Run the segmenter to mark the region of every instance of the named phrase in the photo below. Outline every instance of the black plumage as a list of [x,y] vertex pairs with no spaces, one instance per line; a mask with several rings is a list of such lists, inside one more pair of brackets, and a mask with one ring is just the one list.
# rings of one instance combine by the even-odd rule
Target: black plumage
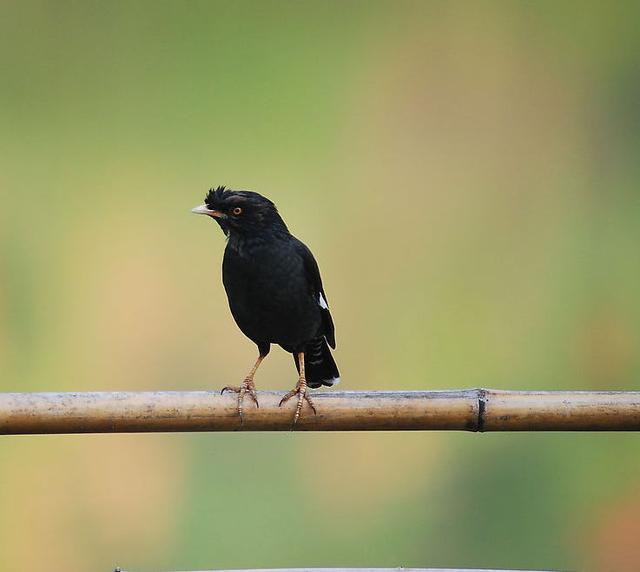
[[339,382],[339,373],[329,347],[335,348],[334,324],[327,303],[318,266],[310,250],[299,240],[290,234],[274,203],[257,193],[249,191],[236,191],[219,187],[209,191],[202,206],[192,209],[196,213],[208,215],[216,221],[228,238],[223,261],[223,281],[232,314],[241,331],[258,346],[259,357],[255,365],[240,387],[228,387],[223,389],[237,392],[239,413],[243,414],[243,398],[247,393],[258,406],[253,377],[261,361],[269,352],[271,344],[276,344],[293,354],[299,377],[296,387],[282,398],[281,405],[294,395],[298,396],[294,423],[298,420],[304,400],[316,411],[306,387],[331,386]]

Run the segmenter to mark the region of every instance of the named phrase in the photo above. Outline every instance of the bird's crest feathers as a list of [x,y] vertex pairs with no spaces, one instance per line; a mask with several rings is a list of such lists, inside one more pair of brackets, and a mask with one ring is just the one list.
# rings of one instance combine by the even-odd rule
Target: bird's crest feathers
[[211,209],[217,204],[225,202],[237,197],[240,200],[245,200],[257,205],[264,207],[268,207],[277,211],[274,203],[262,195],[256,192],[247,190],[232,190],[221,184],[220,186],[210,189],[205,197],[205,202]]
[[211,207],[216,202],[221,201],[225,198],[224,195],[228,192],[225,186],[222,185],[215,188],[210,189],[205,197],[205,203]]

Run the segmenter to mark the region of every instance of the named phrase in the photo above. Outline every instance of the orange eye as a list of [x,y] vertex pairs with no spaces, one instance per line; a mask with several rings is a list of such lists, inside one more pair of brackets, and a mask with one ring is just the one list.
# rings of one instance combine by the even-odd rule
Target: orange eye
[[232,209],[232,214],[236,216],[240,215],[242,212],[242,208],[238,207],[236,207]]

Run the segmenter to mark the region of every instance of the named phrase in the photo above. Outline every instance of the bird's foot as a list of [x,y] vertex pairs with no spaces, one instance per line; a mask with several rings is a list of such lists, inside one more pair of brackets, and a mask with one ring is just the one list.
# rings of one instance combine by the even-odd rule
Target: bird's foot
[[237,399],[238,403],[237,408],[241,423],[244,423],[244,413],[243,406],[244,398],[247,393],[254,402],[257,409],[259,406],[256,390],[252,377],[246,377],[241,386],[226,386],[221,390],[221,394],[223,394],[227,391],[237,393],[238,397]]
[[314,415],[317,413],[315,406],[309,394],[309,390],[305,378],[300,378],[295,388],[290,391],[283,397],[279,403],[280,407],[291,398],[297,395],[297,403],[294,417],[292,425],[293,430],[301,414],[304,402],[306,401],[313,411]]

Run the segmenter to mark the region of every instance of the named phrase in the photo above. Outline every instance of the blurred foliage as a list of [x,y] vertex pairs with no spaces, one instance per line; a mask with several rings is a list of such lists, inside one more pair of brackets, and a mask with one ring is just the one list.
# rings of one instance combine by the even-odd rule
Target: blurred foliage
[[[309,243],[319,260],[337,325],[339,362],[345,389],[430,389],[479,386],[521,389],[637,389],[640,372],[640,162],[640,9],[637,2],[431,2],[387,1],[45,2],[5,0],[0,21],[0,191],[0,389],[4,391],[127,390],[218,388],[242,378],[255,355],[230,318],[219,275],[224,240],[216,227],[188,214],[211,184],[258,190],[275,200],[293,232]],[[640,570],[640,445],[633,435],[514,434],[510,435],[422,434],[60,436],[0,440],[0,570],[109,570],[116,564],[139,570],[300,566],[455,566],[608,570]],[[258,387],[288,389],[296,380],[289,356],[275,350],[257,377]]]

